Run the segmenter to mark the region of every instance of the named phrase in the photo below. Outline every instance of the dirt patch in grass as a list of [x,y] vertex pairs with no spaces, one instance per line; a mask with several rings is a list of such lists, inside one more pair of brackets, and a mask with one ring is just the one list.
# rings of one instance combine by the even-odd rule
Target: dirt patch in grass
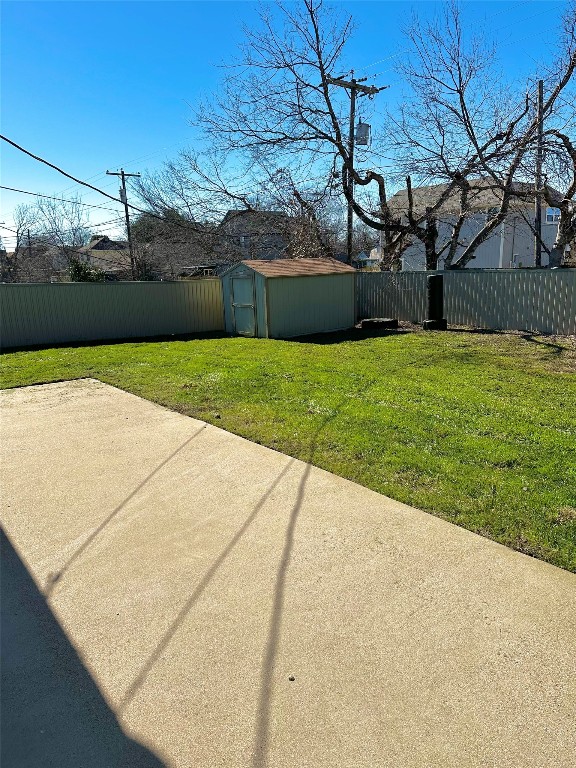
[[576,508],[571,506],[564,506],[559,508],[555,516],[554,520],[555,524],[560,525],[564,525],[574,523],[576,523]]

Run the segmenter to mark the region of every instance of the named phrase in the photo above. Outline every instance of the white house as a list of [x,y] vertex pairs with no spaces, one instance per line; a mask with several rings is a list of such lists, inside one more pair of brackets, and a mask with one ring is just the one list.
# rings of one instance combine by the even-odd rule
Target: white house
[[[531,226],[534,219],[534,195],[532,185],[520,183],[515,186],[525,197],[513,199],[507,217],[477,249],[474,258],[466,264],[467,268],[517,268],[534,266],[534,236]],[[483,180],[478,180],[474,185],[470,198],[470,213],[461,230],[459,239],[461,244],[457,249],[454,261],[462,254],[466,246],[483,227],[494,209],[500,208],[501,200],[497,191],[489,188]],[[438,232],[437,245],[439,251],[450,238],[453,226],[458,218],[460,206],[459,191],[448,198],[436,214]],[[436,185],[413,189],[413,209],[416,216],[421,215],[436,202],[446,185]],[[425,270],[425,252],[423,242],[416,240],[403,252],[401,269],[409,271]],[[551,248],[556,237],[560,211],[542,204],[542,241],[546,247]],[[389,204],[393,214],[405,219],[408,206],[407,190],[403,190],[392,197]],[[444,269],[447,250],[439,257],[438,268]],[[542,266],[548,266],[548,253],[542,248]]]
[[375,247],[370,250],[369,254],[364,251],[362,251],[352,258],[352,265],[358,269],[374,269],[379,267],[382,260],[379,247]]

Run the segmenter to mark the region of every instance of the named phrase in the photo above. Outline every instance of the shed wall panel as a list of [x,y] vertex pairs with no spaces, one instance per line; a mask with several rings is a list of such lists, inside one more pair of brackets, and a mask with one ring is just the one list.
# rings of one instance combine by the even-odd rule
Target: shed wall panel
[[266,279],[262,274],[255,273],[255,291],[256,311],[257,327],[256,332],[258,337],[265,338],[269,338],[266,284]]
[[274,338],[288,338],[308,334],[343,329],[353,327],[355,320],[355,274],[334,274],[307,277],[269,278],[266,282],[268,309],[268,323],[269,335]]

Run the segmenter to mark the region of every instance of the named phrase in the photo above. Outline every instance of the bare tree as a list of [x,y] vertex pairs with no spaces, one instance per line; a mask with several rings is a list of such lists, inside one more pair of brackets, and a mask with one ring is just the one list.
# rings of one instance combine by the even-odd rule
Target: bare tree
[[[426,24],[415,18],[407,33],[411,52],[400,68],[410,90],[402,109],[389,116],[387,149],[398,157],[397,179],[407,177],[408,206],[402,217],[390,209],[384,175],[376,170],[360,171],[353,162],[348,141],[348,104],[342,88],[336,86],[341,56],[351,32],[352,18],[335,15],[321,0],[303,0],[298,6],[278,4],[279,13],[263,9],[260,28],[247,30],[243,56],[237,67],[231,69],[217,102],[204,107],[198,120],[218,151],[239,157],[247,167],[256,163],[289,168],[294,178],[300,178],[321,166],[339,173],[341,190],[362,222],[382,232],[385,251],[396,259],[409,241],[418,240],[424,244],[428,268],[434,268],[441,253],[449,266],[462,267],[473,258],[476,250],[506,218],[513,200],[527,197],[526,185],[533,177],[534,155],[538,134],[538,120],[530,94],[517,94],[496,75],[494,52],[481,37],[469,36],[464,29],[457,2],[448,3],[441,18]],[[562,53],[554,70],[549,73],[544,108],[547,142],[570,161],[570,138],[556,126],[576,65],[574,53],[574,4],[566,8]],[[474,236],[461,248],[462,227],[472,210],[479,183],[494,196],[491,213]],[[439,221],[449,200],[452,206],[455,198],[460,205],[447,242],[438,243]],[[437,196],[422,210],[412,205],[414,184],[438,184]],[[372,196],[365,193],[374,187],[376,206],[368,203]],[[561,223],[561,232],[572,227]]]
[[[197,122],[206,132],[218,152],[232,155],[246,168],[257,166],[270,168],[281,167],[289,172],[299,188],[302,180],[321,174],[333,185],[335,176],[340,179],[339,187],[361,220],[373,228],[387,233],[387,244],[391,249],[410,228],[392,219],[388,209],[384,177],[373,170],[361,173],[354,166],[348,137],[349,101],[344,89],[335,85],[333,79],[341,66],[340,61],[352,28],[352,19],[339,14],[319,0],[303,0],[296,6],[277,3],[277,14],[266,8],[261,11],[261,28],[247,30],[241,61],[231,69],[216,103],[203,106]],[[376,184],[378,204],[376,213],[372,212],[365,189]]]
[[[222,98],[214,105],[205,105],[196,122],[206,133],[211,149],[200,155],[185,150],[159,173],[147,176],[134,186],[140,197],[156,214],[171,208],[199,223],[216,225],[228,209],[246,210],[277,209],[292,219],[291,243],[286,255],[329,255],[334,239],[325,223],[342,194],[342,183],[350,191],[352,174],[359,187],[352,202],[363,221],[380,230],[387,228],[389,245],[394,242],[393,228],[402,233],[407,228],[385,216],[369,214],[372,206],[363,190],[376,177],[372,171],[367,179],[359,176],[352,167],[348,137],[348,101],[344,91],[329,83],[350,33],[351,20],[328,11],[321,0],[303,0],[296,9],[280,4],[281,28],[277,27],[265,7],[262,13],[262,29],[258,32],[248,30],[243,59],[239,67],[232,67],[224,85]],[[384,178],[379,176],[381,186],[378,199],[385,202]]]
[[[433,266],[440,253],[446,251],[445,266],[463,267],[473,258],[476,250],[506,218],[515,200],[533,199],[539,193],[552,205],[562,204],[564,222],[560,223],[560,247],[565,244],[572,225],[567,223],[574,208],[569,201],[574,193],[574,148],[568,136],[558,126],[574,126],[573,74],[576,66],[576,52],[574,30],[576,14],[573,1],[566,7],[559,59],[547,75],[543,112],[546,123],[544,154],[547,158],[548,184],[536,192],[533,185],[539,120],[535,104],[535,83],[529,84],[527,94],[519,96],[505,84],[495,68],[494,49],[486,46],[484,38],[466,35],[458,3],[450,2],[440,19],[425,24],[415,17],[407,31],[410,53],[399,68],[410,88],[410,92],[398,114],[389,115],[389,134],[394,137],[392,148],[397,155],[400,173],[408,175],[408,203],[406,216],[414,231],[425,243],[428,269]],[[485,222],[468,242],[462,243],[460,237],[463,225],[474,209],[474,197],[492,193],[493,205]],[[414,213],[409,185],[415,178],[419,185],[437,184],[437,193],[424,212]],[[457,199],[459,204],[457,216],[451,219],[452,230],[445,243],[438,244],[435,223],[449,201]],[[567,194],[559,196],[550,184],[565,179],[567,170],[571,179],[565,187]],[[416,230],[417,226],[424,229],[423,238]]]
[[543,132],[544,166],[544,181],[558,187],[562,194],[560,199],[550,193],[550,187],[545,182],[542,193],[549,206],[560,208],[560,217],[557,236],[550,257],[551,264],[560,265],[567,245],[576,251],[576,168],[576,91],[573,75],[576,65],[576,0],[572,0],[567,6],[562,18],[562,42],[558,59],[551,69],[549,76],[556,79],[561,72],[570,73],[569,83],[560,96],[551,106],[548,114],[545,113],[545,128]]
[[[217,100],[202,107],[195,124],[204,130],[211,149],[201,156],[185,151],[161,172],[142,181],[137,190],[153,211],[174,209],[194,222],[215,225],[227,207],[256,211],[264,200],[281,200],[288,210],[294,205],[303,219],[318,220],[324,201],[343,195],[363,224],[380,233],[386,264],[394,265],[411,242],[423,243],[427,268],[435,268],[441,255],[448,267],[463,267],[473,258],[478,247],[502,224],[517,201],[533,197],[534,157],[540,127],[531,92],[518,94],[497,76],[493,49],[480,37],[467,35],[457,2],[448,3],[441,18],[426,24],[415,17],[407,32],[411,53],[400,66],[409,90],[403,107],[388,116],[386,140],[353,158],[349,141],[349,102],[346,90],[334,83],[343,77],[341,59],[352,30],[352,19],[320,0],[302,0],[298,3],[262,7],[260,27],[247,30],[240,60],[229,69]],[[575,4],[572,0],[566,7],[559,58],[547,76],[543,109],[546,122],[546,184],[537,194],[562,208],[557,249],[562,249],[574,233],[574,141],[570,138],[575,116],[570,92],[576,61],[574,47]],[[404,212],[391,207],[384,174],[380,170],[379,153],[397,157],[393,183],[406,182],[406,204]],[[492,195],[487,218],[468,241],[463,238],[464,225],[482,194]],[[423,208],[415,203],[415,187],[434,184],[436,191]],[[556,179],[570,177],[558,197],[551,188]],[[449,235],[439,242],[440,225],[449,222]]]
[[40,237],[39,216],[37,207],[33,205],[18,205],[14,211],[14,250],[3,258],[1,278],[3,282],[29,282],[45,280],[49,265],[49,259],[47,255],[47,247]]
[[214,259],[212,244],[212,228],[198,223],[183,215],[173,208],[161,209],[157,195],[157,188],[150,190],[145,179],[141,189],[145,189],[146,199],[149,206],[155,209],[155,214],[144,213],[135,218],[131,228],[136,257],[137,268],[141,279],[148,278],[175,279],[185,274],[193,267],[210,262]]
[[78,197],[71,200],[43,198],[31,205],[19,205],[14,212],[14,251],[4,258],[2,266],[2,279],[6,281],[19,282],[40,282],[48,280],[55,274],[68,273],[71,267],[87,260],[88,256],[83,247],[90,241],[90,223],[82,200]]
[[75,255],[79,248],[85,245],[90,238],[90,228],[88,216],[80,198],[77,197],[71,200],[58,200],[47,198],[40,198],[36,205],[39,235],[45,243],[57,249],[59,253],[64,266],[68,266],[71,256]]
[[289,168],[268,168],[262,161],[254,162],[244,175],[232,161],[228,164],[224,152],[215,150],[200,155],[184,149],[158,173],[144,175],[133,187],[146,206],[166,222],[164,227],[156,221],[154,227],[157,250],[169,243],[178,244],[194,258],[234,260],[246,258],[246,252],[238,246],[238,227],[221,226],[227,214],[252,212],[259,225],[251,228],[252,252],[266,251],[265,241],[278,235],[284,244],[281,250],[283,256],[310,257],[332,255],[329,233],[324,225],[325,213],[333,202],[333,177],[320,176],[297,185]]

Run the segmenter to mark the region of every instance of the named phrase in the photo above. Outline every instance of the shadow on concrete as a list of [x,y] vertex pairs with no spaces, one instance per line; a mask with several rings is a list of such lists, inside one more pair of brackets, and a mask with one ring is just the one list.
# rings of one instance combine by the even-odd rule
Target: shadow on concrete
[[89,546],[95,539],[116,516],[159,471],[179,453],[196,437],[207,427],[206,423],[155,468],[100,524],[87,538],[58,571],[49,575],[45,590],[46,597],[50,595],[58,582],[59,582],[67,571]]
[[4,768],[161,768],[166,765],[149,750],[126,735],[61,627],[6,534],[0,528],[1,568],[1,621],[2,690],[0,762]]
[[127,690],[119,705],[117,712],[120,713],[126,709],[144,683],[152,668],[164,652],[186,617],[210,583],[220,567],[230,554],[255,519],[269,497],[296,460],[290,459],[262,497],[231,540],[218,557],[212,564],[181,609],[173,622],[145,663],[137,677]]
[[343,399],[331,415],[327,416],[315,432],[311,442],[308,459],[298,487],[295,501],[290,514],[274,588],[273,604],[266,645],[263,656],[252,760],[252,768],[267,768],[269,755],[271,707],[276,675],[276,664],[281,633],[285,594],[288,573],[294,541],[295,529],[304,498],[305,490],[317,448],[318,438],[327,425],[337,417],[347,399]]
[[277,573],[274,590],[273,605],[268,632],[268,636],[263,658],[256,722],[254,746],[252,760],[252,768],[264,768],[268,762],[268,758],[270,735],[270,712],[273,693],[278,647],[280,641],[285,592],[288,572],[294,540],[294,536],[297,520],[304,498],[305,487],[311,470],[311,464],[308,463],[300,481],[295,502],[290,514],[285,536],[284,545]]

